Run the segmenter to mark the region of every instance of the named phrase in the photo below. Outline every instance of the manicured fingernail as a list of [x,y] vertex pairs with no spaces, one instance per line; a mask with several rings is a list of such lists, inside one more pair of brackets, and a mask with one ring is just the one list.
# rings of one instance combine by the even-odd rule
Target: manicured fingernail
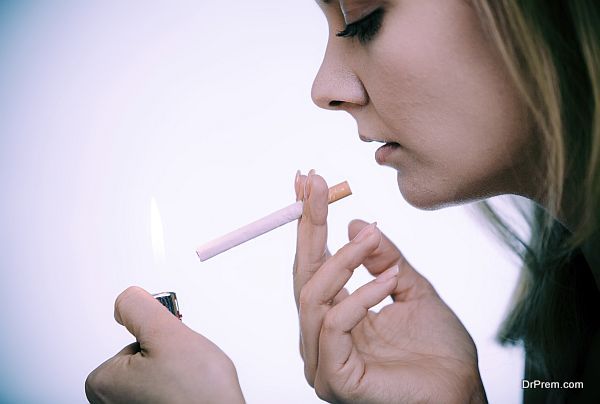
[[300,170],[297,170],[294,181],[294,188],[296,196],[296,200],[298,200],[299,192],[300,188],[299,187],[299,183],[301,172]]
[[399,272],[399,267],[398,265],[394,265],[376,277],[375,282],[380,283],[384,283],[392,279],[393,278],[397,277],[397,276]]
[[362,228],[357,235],[353,238],[352,242],[359,243],[363,241],[373,232],[377,225],[377,221]]
[[304,200],[305,202],[308,198],[310,194],[312,184],[312,177],[315,173],[315,169],[311,169],[308,173],[306,181],[304,187]]

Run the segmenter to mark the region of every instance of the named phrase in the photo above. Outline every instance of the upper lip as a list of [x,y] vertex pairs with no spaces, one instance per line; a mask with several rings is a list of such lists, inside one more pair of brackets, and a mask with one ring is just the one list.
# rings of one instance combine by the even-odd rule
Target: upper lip
[[364,134],[359,134],[359,137],[362,141],[367,142],[371,142],[390,143],[394,143],[385,139],[381,139],[369,136],[363,135]]

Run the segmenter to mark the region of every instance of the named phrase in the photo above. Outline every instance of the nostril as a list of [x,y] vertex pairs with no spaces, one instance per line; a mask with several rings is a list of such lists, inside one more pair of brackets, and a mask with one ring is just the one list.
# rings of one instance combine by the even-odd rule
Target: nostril
[[335,101],[330,101],[329,104],[330,107],[336,107],[341,105],[342,103],[342,101],[334,100]]

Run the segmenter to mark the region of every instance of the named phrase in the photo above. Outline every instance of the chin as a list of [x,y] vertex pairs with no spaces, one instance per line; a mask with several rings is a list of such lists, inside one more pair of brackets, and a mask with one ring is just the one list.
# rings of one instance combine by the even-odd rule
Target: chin
[[402,179],[398,172],[397,181],[400,192],[405,200],[413,207],[423,210],[436,210],[451,206],[468,202],[465,198],[461,198],[455,193],[445,192],[437,190],[434,190],[428,187],[426,181],[412,182],[403,176]]

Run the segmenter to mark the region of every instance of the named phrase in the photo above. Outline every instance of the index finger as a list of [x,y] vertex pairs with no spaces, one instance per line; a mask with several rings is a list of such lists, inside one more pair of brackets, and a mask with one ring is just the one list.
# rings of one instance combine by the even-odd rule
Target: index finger
[[299,302],[300,290],[325,261],[327,257],[327,225],[328,203],[328,187],[324,179],[316,174],[311,170],[307,178],[300,181],[300,186],[304,181],[304,192],[302,196],[304,201],[302,217],[300,218],[297,231],[297,237],[296,256],[294,266],[294,293],[297,306]]
[[[398,265],[400,269],[397,285],[391,296],[394,301],[403,301],[420,296],[424,293],[427,294],[435,292],[429,281],[422,276],[407,260],[395,244],[391,242],[388,237],[383,234],[379,245],[368,258],[363,261],[363,264],[372,275],[376,276],[394,265]],[[349,224],[348,231],[348,235],[351,240],[360,230],[369,224],[361,220],[354,220]]]
[[[380,244],[377,248],[363,263],[363,264],[372,275],[376,276],[378,275],[400,261],[406,261],[398,248],[386,235],[382,233]],[[348,237],[350,241],[365,227],[369,225],[369,223],[363,220],[355,219],[348,224]]]

